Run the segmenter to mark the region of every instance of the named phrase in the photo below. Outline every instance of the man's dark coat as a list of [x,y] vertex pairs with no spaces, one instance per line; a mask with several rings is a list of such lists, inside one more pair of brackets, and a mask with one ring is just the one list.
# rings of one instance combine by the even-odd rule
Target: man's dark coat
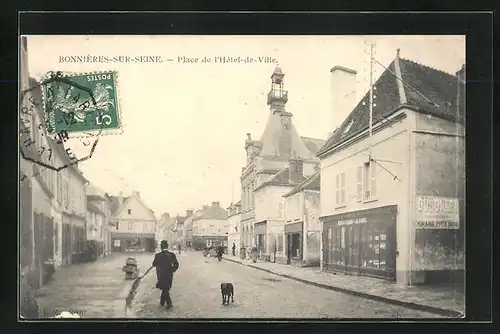
[[157,288],[164,290],[169,290],[171,287],[173,279],[173,273],[179,268],[179,264],[174,253],[164,250],[161,252],[156,254],[152,265],[157,268],[156,269],[158,284]]

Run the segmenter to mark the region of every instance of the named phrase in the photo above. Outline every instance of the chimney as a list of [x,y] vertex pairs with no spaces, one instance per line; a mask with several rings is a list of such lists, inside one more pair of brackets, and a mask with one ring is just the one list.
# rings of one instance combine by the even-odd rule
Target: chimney
[[289,161],[289,180],[294,183],[300,183],[303,179],[303,161],[299,159],[295,158],[291,158]]
[[186,217],[190,217],[193,213],[195,211],[191,209],[189,209],[187,210],[186,211]]
[[218,202],[212,202],[212,207],[219,207],[220,205],[220,203]]
[[340,66],[335,66],[330,70],[331,74],[331,123],[330,127],[331,131],[328,135],[329,138],[335,129],[345,120],[354,108],[357,101],[356,98],[356,78],[357,72],[354,70]]
[[119,193],[118,200],[120,207],[123,203],[123,192],[121,191]]

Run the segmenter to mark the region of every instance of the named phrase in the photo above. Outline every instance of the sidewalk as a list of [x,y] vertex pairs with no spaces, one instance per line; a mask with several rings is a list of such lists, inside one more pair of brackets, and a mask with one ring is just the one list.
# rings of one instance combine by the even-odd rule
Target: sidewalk
[[57,270],[53,277],[50,281],[35,292],[39,306],[39,318],[49,318],[63,311],[79,314],[83,318],[125,318],[125,299],[134,280],[125,280],[122,268],[128,255],[136,258],[141,272],[145,271],[151,264],[153,257],[152,253],[138,254],[128,254],[114,253],[109,256],[89,263],[77,264]]
[[254,263],[250,260],[243,260],[237,257],[230,255],[225,255],[224,259],[250,267],[319,287],[356,295],[361,297],[407,307],[413,309],[429,312],[448,317],[463,317],[465,308],[465,297],[463,293],[453,291],[449,288],[441,287],[409,287],[405,288],[384,280],[361,276],[353,276],[341,274],[333,274],[325,272],[321,272],[318,267],[314,268],[303,268],[267,262],[260,262]]

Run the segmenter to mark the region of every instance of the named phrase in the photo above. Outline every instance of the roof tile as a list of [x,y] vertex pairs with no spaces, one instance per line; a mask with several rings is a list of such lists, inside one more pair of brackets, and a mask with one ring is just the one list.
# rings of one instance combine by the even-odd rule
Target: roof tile
[[[429,113],[438,117],[458,122],[463,122],[465,114],[465,97],[459,101],[460,108],[457,108],[457,101],[458,81],[456,76],[428,67],[406,59],[396,58],[388,67],[374,84],[375,105],[372,116],[374,123],[382,120],[396,111],[402,106],[398,89],[398,80],[395,76],[395,60],[399,61],[402,79],[405,83],[404,88],[407,100],[406,106],[415,108],[417,112]],[[347,140],[368,128],[369,124],[369,90],[339,128],[330,137],[318,153],[320,155],[335,146]]]

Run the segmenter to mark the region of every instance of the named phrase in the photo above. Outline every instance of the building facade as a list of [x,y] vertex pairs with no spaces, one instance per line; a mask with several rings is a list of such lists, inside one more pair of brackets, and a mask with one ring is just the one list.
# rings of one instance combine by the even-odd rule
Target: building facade
[[193,217],[193,248],[196,250],[200,250],[206,247],[224,246],[228,247],[228,216],[227,211],[220,206],[219,202],[212,202],[211,206],[204,205],[199,214]]
[[[87,203],[87,243],[95,243],[98,245],[96,249],[99,256],[106,256],[111,253],[112,247],[111,233],[115,228],[112,221],[111,210],[111,197],[104,191],[93,184],[89,183],[86,187]],[[96,246],[92,245],[90,247],[95,248]]]
[[321,219],[323,227],[323,268],[327,270],[349,272],[394,280],[403,285],[430,283],[437,280],[464,276],[464,180],[465,176],[464,141],[464,99],[459,94],[465,88],[460,78],[399,57],[399,50],[398,55],[376,82],[373,90],[376,95],[370,137],[369,110],[369,92],[358,104],[318,154],[321,159]]
[[[247,139],[245,143],[245,148],[247,155],[247,164],[242,169],[241,178],[241,232],[240,239],[248,254],[250,249],[258,244],[262,247],[266,247],[266,258],[270,260],[268,241],[263,241],[266,235],[271,234],[276,240],[277,249],[280,249],[282,235],[278,231],[283,229],[284,216],[277,218],[275,210],[281,213],[282,209],[278,209],[279,205],[283,205],[283,196],[287,191],[286,189],[273,195],[277,202],[270,204],[262,198],[271,190],[262,190],[260,194],[261,200],[257,204],[256,189],[266,182],[275,177],[280,172],[286,174],[283,170],[287,168],[291,158],[294,157],[302,162],[303,174],[310,177],[314,172],[314,167],[319,161],[315,154],[324,145],[324,140],[305,137],[300,137],[292,121],[293,115],[285,110],[285,106],[288,100],[288,93],[284,88],[283,80],[284,76],[281,68],[277,67],[271,77],[271,88],[267,96],[267,103],[270,107],[270,113],[263,133],[260,140],[252,140],[251,135],[247,133]],[[273,207],[273,218],[266,216],[267,208],[257,208],[260,202]],[[267,220],[271,221],[278,219],[280,223],[269,223],[269,227],[274,224],[274,230],[267,230]],[[258,211],[264,214],[256,218]]]
[[321,177],[319,167],[317,172],[306,179],[289,192],[283,196],[285,199],[285,225],[284,229],[285,239],[285,247],[287,258],[287,263],[303,266],[311,267],[320,265],[321,241],[321,223],[319,219],[320,207],[320,187]]
[[102,203],[105,202],[105,198],[98,195],[87,195],[87,207],[86,238],[87,246],[92,257],[94,259],[105,256],[106,254],[106,244],[108,237],[108,233],[109,229],[105,226],[108,224],[106,214],[102,207]]
[[125,197],[121,194],[118,196],[112,196],[114,210],[112,210],[113,214],[112,219],[115,225],[115,229],[112,234],[113,244],[113,251],[124,252],[154,252],[156,247],[155,242],[156,218],[153,211],[147,206],[141,198],[139,192],[134,191],[131,196]]
[[240,256],[240,251],[242,247],[242,244],[240,236],[241,234],[241,200],[236,203],[232,203],[227,210],[228,214],[228,246],[232,251],[233,243],[235,246],[235,252],[236,256]]
[[184,242],[183,246],[187,248],[192,248],[193,240],[193,220],[194,218],[199,212],[192,210],[186,210],[186,220],[184,221],[183,228]]
[[174,235],[173,228],[175,224],[175,218],[171,217],[169,213],[163,213],[158,221],[157,227],[156,230],[156,244],[159,245],[162,240],[167,240],[167,242],[172,243],[173,238],[174,240]]

